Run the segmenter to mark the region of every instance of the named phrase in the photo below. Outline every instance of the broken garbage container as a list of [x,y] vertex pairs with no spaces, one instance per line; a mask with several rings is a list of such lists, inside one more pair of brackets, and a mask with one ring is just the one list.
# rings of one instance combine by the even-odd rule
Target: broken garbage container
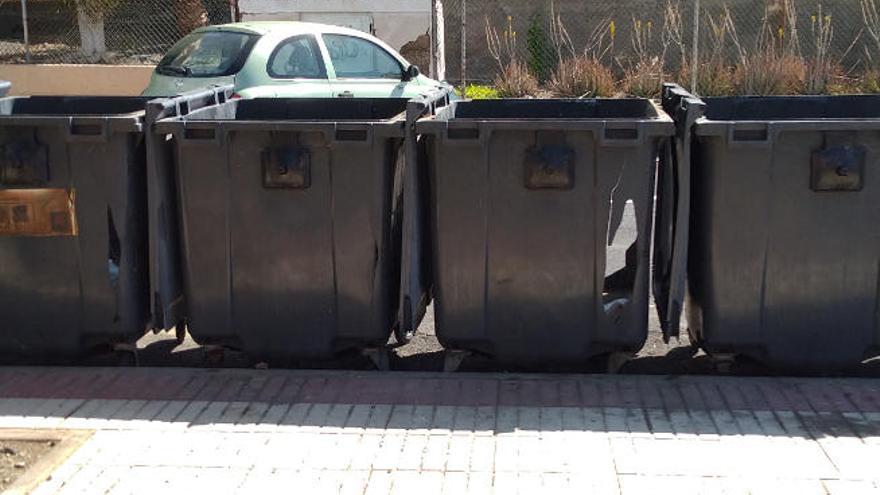
[[197,343],[241,349],[250,355],[278,359],[323,359],[344,351],[385,346],[396,325],[400,285],[401,201],[406,99],[270,99],[236,100],[156,123],[156,133],[171,135],[174,181],[179,212],[183,300],[187,327]]
[[153,119],[144,108],[151,107],[155,116],[169,116],[219,102],[232,88],[189,93],[172,99],[150,100],[140,97],[80,97],[46,96],[0,98],[0,316],[0,355],[18,357],[33,362],[60,357],[78,357],[98,347],[132,350],[134,342],[149,328],[164,328],[160,317],[151,316],[148,234],[147,129]]
[[95,346],[132,343],[145,332],[150,320],[148,297],[146,195],[144,139],[145,97],[65,97],[37,96],[0,98],[0,316],[0,354],[34,358],[79,355]]
[[418,122],[416,131],[423,136],[423,155],[430,186],[431,255],[436,334],[444,347],[481,353],[500,361],[521,364],[581,363],[594,356],[638,351],[647,335],[653,197],[658,150],[673,133],[672,120],[648,99],[534,100],[457,101]]
[[692,338],[711,354],[722,357],[743,355],[782,367],[823,370],[854,364],[880,352],[878,325],[880,225],[880,95],[851,96],[738,97],[704,98],[705,115],[693,124],[691,228],[688,261],[687,323]]

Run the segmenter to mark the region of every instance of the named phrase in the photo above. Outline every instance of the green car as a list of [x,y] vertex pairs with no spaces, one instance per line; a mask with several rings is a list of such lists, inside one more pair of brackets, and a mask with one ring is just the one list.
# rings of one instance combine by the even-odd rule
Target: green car
[[356,30],[336,26],[299,22],[248,22],[206,27],[197,29],[174,45],[155,68],[149,85],[143,92],[143,96],[170,96],[214,85],[234,84],[236,94],[243,98],[273,97],[413,97],[435,88],[450,89],[447,85],[421,75],[418,68],[410,64],[398,53],[377,38]]

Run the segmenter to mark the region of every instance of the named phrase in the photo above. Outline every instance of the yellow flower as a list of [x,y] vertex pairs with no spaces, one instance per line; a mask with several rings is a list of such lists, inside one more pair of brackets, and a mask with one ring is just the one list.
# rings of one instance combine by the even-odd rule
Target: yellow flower
[[779,38],[784,38],[784,27],[780,27],[778,31],[778,34]]
[[615,37],[616,31],[616,26],[614,21],[612,20],[609,25],[609,27],[610,35],[612,39]]

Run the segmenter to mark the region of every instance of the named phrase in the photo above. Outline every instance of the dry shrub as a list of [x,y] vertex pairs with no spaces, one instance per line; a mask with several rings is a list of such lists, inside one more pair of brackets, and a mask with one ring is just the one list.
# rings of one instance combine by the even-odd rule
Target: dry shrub
[[643,22],[633,17],[631,39],[631,45],[635,60],[627,63],[622,63],[618,61],[623,69],[623,89],[625,93],[634,96],[652,98],[659,95],[664,81],[664,64],[669,41],[665,33],[661,39],[661,48],[658,53],[654,51],[654,42],[653,25],[651,21]]
[[[707,60],[702,63],[697,73],[696,81],[698,94],[704,96],[729,96],[734,94],[734,73],[733,69],[721,60]],[[692,77],[689,64],[685,64],[682,68],[682,73],[680,80],[687,81],[691,81]]]
[[494,84],[499,97],[517,98],[533,96],[538,92],[539,88],[538,80],[529,70],[526,64],[520,63],[517,58],[516,41],[516,33],[512,26],[512,18],[508,15],[506,29],[499,35],[496,29],[491,26],[487,17],[485,21],[485,31],[488,49],[499,68]]
[[583,98],[590,97],[607,97],[613,95],[615,90],[614,76],[610,68],[597,59],[583,55],[578,55],[566,60],[557,67],[548,83],[548,89],[557,97]]
[[531,96],[535,96],[539,90],[539,83],[537,79],[528,69],[526,65],[513,60],[497,74],[494,84],[498,96],[506,98],[519,98]]
[[858,82],[858,89],[864,93],[875,94],[880,93],[880,70],[874,69],[870,69],[864,73]]
[[[709,29],[709,43],[708,50],[702,51],[696,76],[696,88],[692,88],[697,94],[705,96],[726,96],[734,94],[733,71],[728,61],[725,52],[730,42],[729,28],[732,24],[729,18],[729,13],[726,9],[718,18],[708,14],[707,18]],[[687,81],[689,86],[692,82],[691,64],[683,62],[680,72],[680,81]]]
[[653,98],[659,96],[661,92],[662,84],[665,78],[664,74],[663,61],[658,57],[638,61],[633,65],[624,69],[623,90],[628,95],[645,98]]
[[762,96],[771,95],[799,94],[803,92],[807,68],[803,58],[789,55],[777,55],[774,50],[768,49],[742,58],[735,68],[733,79],[733,89],[736,94],[745,95],[758,95]]
[[822,5],[818,4],[818,14],[811,15],[811,39],[812,49],[806,63],[806,74],[803,91],[807,94],[840,94],[852,91],[852,83],[841,68],[843,60],[856,45],[857,37],[841,55],[834,55],[832,49],[834,34],[831,15],[824,15]]
[[[807,71],[807,63],[799,53],[799,45],[796,39],[796,31],[792,30],[787,41],[783,29],[774,32],[765,19],[753,50],[745,49],[739,41],[731,16],[725,7],[724,21],[727,25],[727,31],[738,53],[738,61],[734,69],[733,80],[734,93],[742,95],[773,95],[798,94],[803,92]],[[791,5],[786,12],[786,17],[795,19],[796,15]]]
[[588,37],[582,50],[577,49],[565,26],[561,16],[555,10],[554,3],[551,1],[551,20],[550,39],[556,51],[558,63],[546,86],[552,96],[574,98],[601,97],[613,96],[615,89],[615,82],[613,72],[603,61],[611,49],[611,45],[606,42],[606,35],[610,33],[613,44],[614,30],[614,22],[607,20],[598,23]]

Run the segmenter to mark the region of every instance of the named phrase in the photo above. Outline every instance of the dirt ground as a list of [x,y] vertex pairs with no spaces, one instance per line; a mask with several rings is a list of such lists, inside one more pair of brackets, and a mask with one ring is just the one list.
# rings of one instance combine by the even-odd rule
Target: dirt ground
[[0,492],[2,492],[10,486],[23,474],[43,456],[49,452],[56,444],[54,441],[13,441],[0,439]]

